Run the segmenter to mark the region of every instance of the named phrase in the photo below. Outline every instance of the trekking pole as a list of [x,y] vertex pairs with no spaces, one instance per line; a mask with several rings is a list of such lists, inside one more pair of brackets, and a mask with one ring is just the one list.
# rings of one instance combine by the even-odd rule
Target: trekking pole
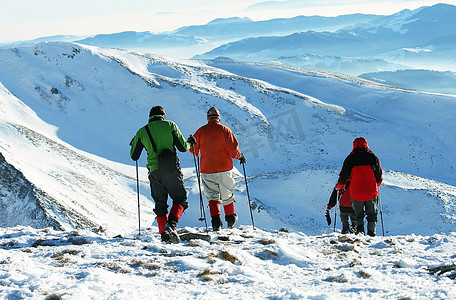
[[141,224],[140,219],[140,203],[139,186],[139,175],[138,166],[138,162],[136,159],[136,172],[137,186],[137,190],[138,208],[138,235],[141,235],[141,230],[140,228]]
[[385,236],[384,229],[383,216],[382,211],[381,198],[379,193],[378,198],[378,200],[380,208],[380,213],[382,228],[382,232],[383,236]]
[[335,232],[336,230],[337,214],[337,207],[339,200],[340,191],[338,190],[336,190],[336,203],[334,209],[335,207],[334,222],[334,227],[333,231]]
[[198,184],[199,189],[200,205],[200,216],[199,221],[204,221],[205,223],[206,232],[208,232],[207,220],[206,219],[202,194],[200,178],[199,162],[199,158],[198,161],[198,165],[197,162],[196,157],[194,153],[195,153],[193,144],[191,145],[193,154],[194,161]]
[[247,181],[247,178],[244,163],[241,163],[243,167],[244,176],[245,180],[246,188],[248,199],[249,206],[251,218],[252,224],[253,229],[255,230],[253,215],[252,210],[250,198],[249,193]]

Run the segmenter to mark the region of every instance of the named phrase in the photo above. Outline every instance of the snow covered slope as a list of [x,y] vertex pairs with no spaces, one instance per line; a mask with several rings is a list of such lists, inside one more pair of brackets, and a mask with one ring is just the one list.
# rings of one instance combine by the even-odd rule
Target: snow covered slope
[[28,225],[39,228],[53,227],[57,229],[63,229],[58,222],[52,219],[42,207],[42,203],[51,202],[55,199],[47,199],[46,194],[41,191],[36,190],[36,187],[25,178],[22,173],[6,162],[4,157],[0,154],[0,207],[2,207],[0,214],[0,227],[7,227],[19,224]]
[[[124,224],[137,217],[136,209],[130,204],[135,198],[134,179],[109,167],[109,163],[102,159],[76,149],[60,140],[55,134],[56,128],[41,121],[31,109],[0,85],[1,105],[0,138],[2,142],[0,150],[5,159],[2,163],[2,174],[0,190],[0,202],[3,208],[1,212],[3,226],[29,225],[40,228],[51,226],[57,229],[88,228],[100,230],[99,226],[108,227],[115,232],[122,232],[126,229]],[[151,206],[149,201],[145,201],[143,209],[150,214]],[[148,218],[149,223],[154,219]]]
[[446,235],[414,236],[365,237],[350,235],[327,234],[314,236],[280,230],[254,230],[249,226],[242,226],[233,230],[224,229],[220,235],[213,234],[211,243],[200,240],[185,241],[178,245],[166,245],[159,240],[158,236],[149,233],[139,236],[111,237],[84,231],[57,231],[24,227],[0,229],[0,297],[8,299],[102,299],[169,299],[171,294],[173,298],[186,299],[421,299],[454,299],[456,295],[453,279],[456,275],[454,270],[456,237],[455,233]]
[[[63,228],[102,226],[111,232],[132,231],[137,225],[135,169],[129,157],[129,143],[138,128],[145,124],[150,107],[161,104],[167,112],[167,118],[176,122],[185,136],[195,132],[205,121],[205,111],[214,104],[221,111],[222,121],[233,129],[248,160],[246,168],[258,228],[275,228],[284,227],[313,234],[329,231],[322,215],[343,160],[349,152],[354,138],[364,136],[381,160],[385,170],[382,200],[386,234],[429,234],[454,231],[456,189],[454,185],[456,143],[452,137],[456,122],[448,112],[456,110],[456,99],[452,97],[397,89],[339,74],[231,61],[198,61],[178,60],[67,43],[50,43],[29,47],[0,50],[1,113],[0,117],[1,137],[0,153],[35,186],[49,195],[63,207],[47,209]],[[193,170],[193,159],[188,153],[180,154],[191,206],[182,219],[182,226],[203,226],[199,221],[198,191]],[[140,165],[142,221],[144,227],[152,224],[154,218],[149,194],[143,153]],[[248,224],[250,220],[243,178],[239,175],[236,195],[241,224]]]

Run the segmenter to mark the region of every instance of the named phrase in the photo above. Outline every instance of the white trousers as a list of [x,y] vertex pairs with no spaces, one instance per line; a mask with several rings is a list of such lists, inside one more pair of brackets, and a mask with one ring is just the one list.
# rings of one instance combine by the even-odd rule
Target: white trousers
[[233,192],[235,188],[235,183],[232,172],[231,170],[227,171],[206,174],[202,173],[201,176],[204,189],[204,193],[209,201],[217,201],[223,205],[227,205],[234,202],[234,196]]

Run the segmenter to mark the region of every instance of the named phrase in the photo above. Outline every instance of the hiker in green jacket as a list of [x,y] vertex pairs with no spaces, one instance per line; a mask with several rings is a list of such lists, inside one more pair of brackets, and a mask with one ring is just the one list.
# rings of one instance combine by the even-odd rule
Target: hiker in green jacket
[[[187,194],[184,186],[183,177],[178,158],[175,148],[182,152],[187,151],[190,147],[183,137],[177,125],[173,122],[165,119],[165,110],[160,106],[154,106],[150,111],[148,124],[138,130],[131,142],[130,156],[136,162],[139,158],[144,147],[147,152],[147,166],[149,173],[148,177],[150,182],[151,194],[155,202],[154,213],[155,211],[159,231],[162,241],[169,243],[177,243],[180,241],[176,229],[177,224],[184,210],[188,207]],[[172,200],[173,204],[168,215],[168,194]]]

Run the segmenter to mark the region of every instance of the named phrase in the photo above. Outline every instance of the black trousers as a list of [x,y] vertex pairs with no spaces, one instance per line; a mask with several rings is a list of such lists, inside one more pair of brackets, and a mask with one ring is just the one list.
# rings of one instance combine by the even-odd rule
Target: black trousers
[[179,204],[183,206],[184,210],[188,207],[187,194],[184,185],[183,179],[183,175],[180,169],[168,172],[162,172],[158,170],[153,171],[149,173],[149,178],[151,191],[151,195],[155,203],[154,211],[157,217],[162,216],[168,214],[168,206],[167,201],[169,196],[172,200],[173,205]]
[[357,201],[352,198],[352,206],[355,212],[356,222],[356,226],[364,226],[364,217],[366,216],[368,223],[367,227],[369,231],[376,232],[376,228],[378,219],[377,218],[377,214],[378,196],[368,201]]

